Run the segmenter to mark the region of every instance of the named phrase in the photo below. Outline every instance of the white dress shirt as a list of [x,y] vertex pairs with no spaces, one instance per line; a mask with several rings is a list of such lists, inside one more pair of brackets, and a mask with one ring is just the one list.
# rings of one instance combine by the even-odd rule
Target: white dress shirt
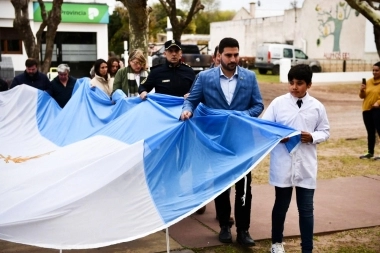
[[236,87],[237,83],[237,67],[234,74],[231,78],[226,77],[222,71],[221,67],[220,69],[220,82],[222,90],[229,105],[231,104]]
[[296,130],[309,132],[312,135],[313,143],[301,143],[295,151],[290,154],[283,143],[279,143],[271,152],[270,157],[270,184],[279,187],[286,187],[297,186],[310,189],[316,189],[317,167],[317,157],[316,144],[320,143],[328,139],[330,135],[329,131],[330,127],[325,108],[321,102],[307,94],[302,99],[302,105],[299,109],[297,103],[298,98],[294,98],[290,93],[278,97],[273,100],[261,118],[263,119],[282,124],[296,129]]

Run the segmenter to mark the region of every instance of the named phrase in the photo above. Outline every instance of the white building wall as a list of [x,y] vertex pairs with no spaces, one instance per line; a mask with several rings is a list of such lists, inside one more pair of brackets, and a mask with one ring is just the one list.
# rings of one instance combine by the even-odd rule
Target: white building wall
[[[344,1],[338,0],[304,0],[302,8],[294,9],[286,10],[283,16],[252,18],[254,19],[236,20],[221,22],[210,23],[210,43],[211,47],[215,47],[223,37],[234,37],[240,42],[240,55],[249,57],[256,56],[256,49],[259,44],[263,42],[275,42],[284,43],[292,40],[294,45],[304,50],[310,58],[325,59],[329,57],[368,60],[372,61],[379,58],[375,49],[373,36],[372,27],[362,15],[355,15],[356,11],[347,5]],[[334,22],[330,22],[321,28],[319,20],[326,20],[329,15],[338,21],[343,19],[340,37],[340,52],[334,52],[334,38],[332,35],[324,36],[324,32],[332,32],[335,28]],[[318,15],[318,10],[326,15]],[[319,45],[317,42],[319,38]]]
[[[339,55],[333,50],[334,40],[334,36],[330,35],[324,36],[323,32],[329,33],[334,31],[336,27],[333,22],[328,22],[324,27],[320,26],[318,19],[323,19],[325,22],[327,18],[342,20],[342,28],[340,37],[340,57],[347,56],[351,59],[373,59],[373,57],[378,57],[374,51],[366,55],[364,48],[366,28],[366,19],[361,15],[355,16],[355,10],[348,6],[347,3],[343,2],[344,6],[338,4],[342,1],[336,0],[321,0],[317,2],[306,0],[302,7],[302,11],[300,14],[300,27],[298,33],[300,35],[295,45],[299,47],[301,39],[307,40],[306,41],[308,49],[306,53],[311,57],[316,58],[326,58],[331,56],[335,57],[339,57]],[[318,15],[317,8],[320,12],[324,11],[326,15]],[[316,44],[318,39],[320,39],[320,45]],[[374,44],[373,39],[371,44]]]
[[[97,59],[101,58],[107,60],[108,58],[108,30],[107,25],[103,24],[98,24],[76,23],[61,23],[58,28],[57,32],[96,32],[97,34]],[[41,23],[39,22],[31,22],[31,24],[34,23],[34,34],[37,31]]]

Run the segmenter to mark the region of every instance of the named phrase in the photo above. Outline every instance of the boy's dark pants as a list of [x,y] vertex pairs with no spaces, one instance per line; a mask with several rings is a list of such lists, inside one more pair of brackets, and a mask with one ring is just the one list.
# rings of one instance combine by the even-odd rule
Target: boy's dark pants
[[[300,187],[296,187],[296,197],[299,214],[299,223],[301,238],[302,253],[307,253],[312,252],[313,246],[313,229],[314,225],[313,206],[314,189],[308,189]],[[276,197],[274,206],[272,212],[272,243],[281,243],[283,238],[284,223],[285,221],[287,211],[291,200],[293,187],[279,188],[281,187],[275,187],[275,191]]]

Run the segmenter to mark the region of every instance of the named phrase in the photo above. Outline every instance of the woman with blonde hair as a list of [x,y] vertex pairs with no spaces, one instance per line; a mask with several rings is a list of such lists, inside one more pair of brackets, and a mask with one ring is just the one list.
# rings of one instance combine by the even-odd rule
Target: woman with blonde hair
[[113,86],[114,78],[111,78],[109,72],[108,74],[108,69],[107,62],[103,59],[99,59],[95,61],[94,66],[95,75],[94,78],[92,78],[90,82],[91,86],[92,87],[96,86],[97,87],[104,91],[110,97],[113,89]]
[[113,92],[117,89],[121,89],[125,93],[127,97],[132,97],[139,96],[138,92],[138,88],[140,84],[144,82],[148,75],[148,73],[146,70],[146,65],[147,61],[142,50],[136,49],[129,53],[128,66],[117,71],[115,78],[113,88]]

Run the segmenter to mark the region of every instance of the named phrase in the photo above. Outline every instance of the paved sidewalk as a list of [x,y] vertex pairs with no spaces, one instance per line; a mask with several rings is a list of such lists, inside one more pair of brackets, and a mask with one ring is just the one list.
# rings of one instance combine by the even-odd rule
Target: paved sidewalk
[[[369,176],[365,177],[340,178],[325,180],[319,180],[315,196],[315,233],[321,233],[376,226],[380,226],[380,176]],[[214,201],[207,205],[206,211],[203,215],[194,214],[169,228],[171,253],[192,253],[185,248],[196,248],[221,245],[217,238],[219,230],[218,222],[215,218],[215,212]],[[270,235],[271,212],[274,201],[274,188],[269,185],[252,185],[253,202],[250,233],[255,240],[268,239]],[[167,252],[166,233],[162,231],[134,241],[97,249],[81,250],[73,250],[69,252],[88,253],[92,252],[103,253],[119,252],[138,253],[148,253]],[[284,236],[299,236],[298,221],[298,213],[295,200],[294,194],[287,216],[285,227]],[[0,241],[0,253],[20,252],[41,253],[60,252],[56,250],[44,249]],[[234,241],[236,237],[235,226],[231,229]]]

